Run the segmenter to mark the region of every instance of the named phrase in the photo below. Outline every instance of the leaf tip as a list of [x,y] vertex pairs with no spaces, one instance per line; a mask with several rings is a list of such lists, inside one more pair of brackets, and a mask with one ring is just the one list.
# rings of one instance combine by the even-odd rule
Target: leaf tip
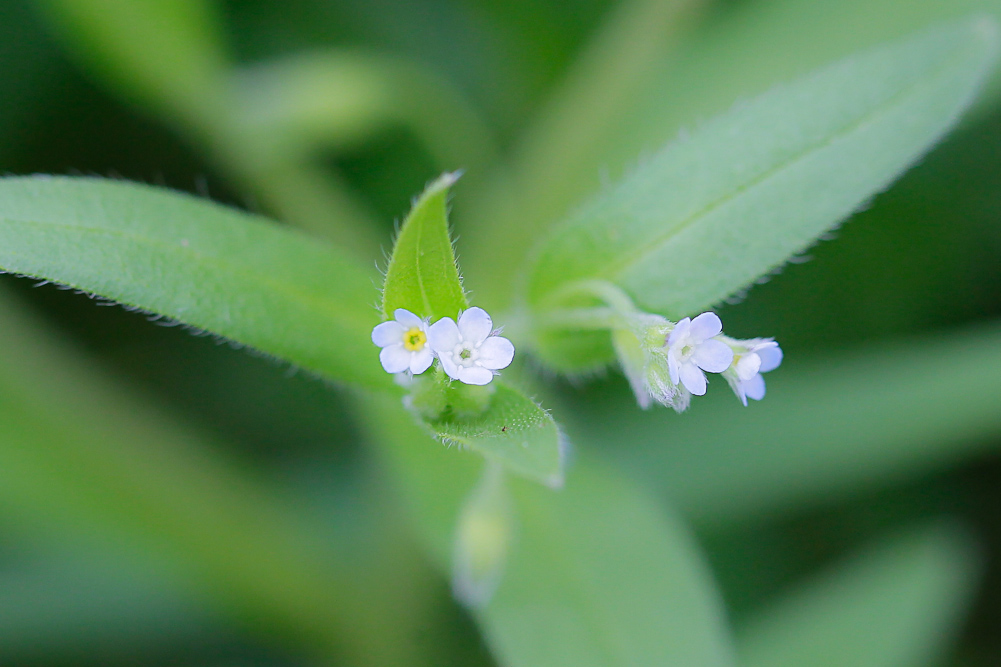
[[426,187],[426,192],[430,194],[450,189],[463,175],[464,171],[460,169],[450,172],[445,172],[429,185]]

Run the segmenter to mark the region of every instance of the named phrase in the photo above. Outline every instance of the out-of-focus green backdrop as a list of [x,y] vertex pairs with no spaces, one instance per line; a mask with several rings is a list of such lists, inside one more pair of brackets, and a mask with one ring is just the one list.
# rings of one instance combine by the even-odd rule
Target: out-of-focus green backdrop
[[[719,312],[731,336],[775,335],[786,352],[786,364],[769,377],[768,403],[743,409],[719,386],[689,414],[639,413],[616,372],[579,388],[560,381],[551,398],[559,406],[583,401],[593,419],[568,425],[569,432],[654,488],[679,488],[681,509],[692,517],[736,627],[776,596],[880,536],[933,518],[972,535],[980,574],[971,612],[960,619],[955,649],[940,664],[995,665],[1001,662],[1001,416],[971,428],[960,445],[924,460],[852,476],[853,481],[766,500],[733,522],[699,495],[711,492],[674,478],[667,452],[678,437],[696,449],[702,428],[721,428],[743,461],[755,459],[741,438],[755,429],[777,428],[774,448],[809,458],[823,447],[825,421],[811,421],[812,400],[852,404],[888,383],[902,400],[913,394],[924,414],[958,410],[948,398],[962,388],[921,374],[925,365],[948,369],[950,348],[934,342],[990,333],[1001,315],[1001,109],[996,82],[956,132],[904,178],[800,260]],[[492,664],[472,621],[449,597],[446,583],[429,573],[384,476],[368,450],[341,391],[266,359],[55,287],[5,275],[0,282],[18,331],[48,331],[44,344],[23,333],[0,334],[0,357],[18,357],[23,346],[38,345],[47,363],[27,369],[42,382],[64,362],[84,392],[124,391],[163,408],[156,416],[127,415],[161,438],[201,442],[258,481],[296,490],[289,503],[322,543],[329,543],[380,621],[356,620],[359,634],[380,626],[388,604],[403,618],[426,617],[422,639],[443,664]],[[180,586],[185,573],[137,564],[82,513],[78,522],[45,504],[72,506],[91,486],[115,485],[113,472],[76,467],[68,460],[64,495],[19,505],[30,493],[0,496],[0,665],[309,665],[308,659],[267,640],[269,632],[295,634],[261,624],[259,637],[202,602],[205,591]],[[524,136],[619,5],[605,0],[228,0],[216,3],[219,23],[237,63],[248,65],[328,47],[393,56],[426,69],[458,91],[492,136],[490,151],[545,163],[525,148]],[[547,204],[555,214],[682,130],[776,84],[848,53],[973,10],[1001,11],[991,2],[755,0],[706,1],[659,64],[619,110],[600,150],[609,175],[593,169],[572,180]],[[281,217],[211,156],[182,122],[107,83],[67,41],[40,2],[0,0],[0,169],[11,174],[45,173],[98,175],[163,185]],[[384,248],[416,192],[445,169],[470,168],[454,195],[461,262],[463,228],[478,223],[461,199],[486,177],[474,164],[453,164],[399,122],[316,151],[317,165],[357,194]],[[900,350],[928,350],[905,379],[866,373],[866,354],[889,358]],[[782,375],[817,378],[848,368],[854,381],[813,394]],[[636,418],[603,434],[602,415],[631,413]],[[803,479],[805,488],[824,478],[824,457],[816,454],[819,468]],[[882,447],[886,441],[861,435],[860,448]],[[426,122],[447,143],[448,125]],[[396,585],[420,589],[402,596]],[[468,271],[482,285],[491,277]]]

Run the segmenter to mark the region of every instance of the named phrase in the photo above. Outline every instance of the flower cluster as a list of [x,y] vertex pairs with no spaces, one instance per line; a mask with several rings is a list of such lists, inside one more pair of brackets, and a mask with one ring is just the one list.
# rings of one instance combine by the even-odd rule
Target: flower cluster
[[634,327],[618,331],[614,338],[620,360],[641,406],[647,407],[653,399],[680,412],[688,408],[692,395],[699,396],[706,394],[708,381],[705,373],[721,373],[743,404],[747,406],[747,398],[761,400],[765,394],[765,384],[762,374],[778,367],[782,359],[782,351],[773,339],[738,340],[723,335],[721,319],[713,312],[705,312],[692,319],[686,317],[675,324],[659,316],[646,315],[634,319]]
[[449,317],[441,318],[433,324],[404,309],[396,309],[394,319],[377,325],[372,332],[372,342],[381,348],[380,360],[384,369],[392,374],[408,372],[415,375],[425,372],[437,358],[446,374],[451,378],[472,385],[485,385],[491,382],[497,371],[506,367],[512,362],[515,350],[510,340],[499,335],[499,331],[494,329],[490,316],[482,308],[472,307],[462,312],[456,321]]

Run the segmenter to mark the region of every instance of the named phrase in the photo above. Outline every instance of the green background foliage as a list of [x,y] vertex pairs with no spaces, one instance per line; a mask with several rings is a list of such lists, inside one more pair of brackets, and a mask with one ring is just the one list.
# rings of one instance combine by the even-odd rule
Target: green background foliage
[[[653,665],[992,665],[1001,660],[1001,494],[999,394],[1001,75],[995,68],[956,131],[932,148],[987,69],[991,42],[975,13],[1001,19],[1001,4],[988,0],[535,1],[0,0],[0,161],[6,173],[121,177],[193,192],[232,208],[123,183],[33,178],[0,181],[0,259],[13,272],[51,279],[180,320],[293,362],[287,365],[52,285],[5,275],[0,314],[0,663],[18,665]],[[826,147],[813,166],[788,178],[805,186],[799,199],[780,188],[732,219],[747,224],[781,208],[786,222],[818,202],[806,185],[830,181],[833,194],[826,218],[786,248],[791,253],[889,182],[904,162],[931,152],[811,254],[718,311],[731,336],[775,335],[787,353],[784,366],[768,376],[769,397],[744,409],[717,378],[688,414],[640,410],[619,373],[572,385],[536,371],[523,352],[531,328],[516,301],[530,248],[592,196],[615,196],[614,182],[650,169],[663,146],[683,132],[695,146],[724,120],[762,114],[779,130],[801,118],[835,125],[891,96],[891,118]],[[573,445],[562,491],[509,477],[512,541],[497,592],[487,604],[466,610],[449,593],[456,519],[484,471],[478,453],[435,443],[405,410],[370,341],[395,227],[427,184],[455,169],[467,170],[450,196],[458,253],[471,303],[487,308],[520,350],[505,378],[551,411]],[[637,301],[680,317],[756,275],[723,251],[700,292],[679,287],[658,294],[638,279],[627,283]],[[547,339],[557,354],[610,349],[605,341],[563,334]],[[851,59],[809,79],[818,89],[794,104],[795,79],[850,55]],[[714,165],[740,158],[715,137]],[[675,260],[697,275],[699,254],[681,249]],[[655,189],[668,216],[683,192]],[[844,78],[837,91],[821,84],[823,76]],[[234,211],[245,208],[298,230]],[[715,242],[733,223],[704,232]],[[760,105],[781,98],[782,116]],[[892,42],[921,30],[924,42]]]

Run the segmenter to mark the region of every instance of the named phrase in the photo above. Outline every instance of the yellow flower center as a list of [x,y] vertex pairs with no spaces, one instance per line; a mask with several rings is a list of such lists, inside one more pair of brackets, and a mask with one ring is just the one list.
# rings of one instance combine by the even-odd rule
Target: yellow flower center
[[413,327],[405,333],[403,340],[405,348],[410,351],[419,351],[424,348],[426,341],[426,335],[419,327]]

